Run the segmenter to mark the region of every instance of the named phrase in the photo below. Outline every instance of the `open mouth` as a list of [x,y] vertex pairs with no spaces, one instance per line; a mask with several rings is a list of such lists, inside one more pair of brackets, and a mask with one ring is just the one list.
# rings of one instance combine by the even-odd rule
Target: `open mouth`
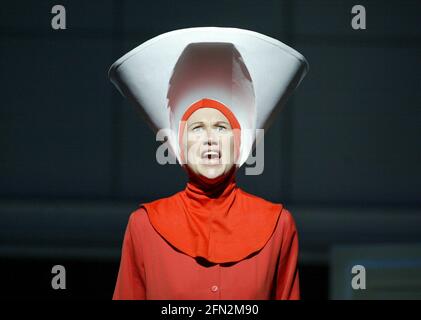
[[218,150],[206,150],[201,153],[201,163],[205,165],[216,165],[220,164],[221,160],[221,152]]
[[203,151],[201,154],[201,158],[204,159],[219,159],[221,156],[221,154],[219,150],[206,150],[208,151]]

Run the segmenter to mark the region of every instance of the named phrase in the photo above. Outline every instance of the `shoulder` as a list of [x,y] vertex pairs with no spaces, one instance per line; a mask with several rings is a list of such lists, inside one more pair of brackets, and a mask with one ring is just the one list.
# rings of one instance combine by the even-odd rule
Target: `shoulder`
[[297,228],[295,220],[293,216],[289,210],[287,208],[283,207],[278,220],[278,231],[288,238],[296,236],[298,236]]
[[244,197],[248,200],[251,200],[247,202],[249,205],[252,204],[260,208],[273,207],[278,207],[282,209],[283,205],[282,204],[273,202],[266,199],[262,197],[249,193],[244,190],[240,188],[241,189],[239,189],[243,196]]
[[182,192],[180,191],[168,196],[164,197],[148,202],[139,203],[138,205],[139,209],[138,210],[143,208],[144,213],[148,212],[150,209],[159,211],[161,209],[165,209],[168,207],[167,206],[171,205],[179,199],[179,194]]
[[295,227],[296,225],[295,220],[293,216],[289,210],[287,208],[283,207],[279,218],[280,223],[287,226],[291,227]]
[[166,206],[168,203],[172,203],[175,199],[177,196],[179,192],[176,193],[166,197],[161,198],[148,202],[146,202],[138,203],[138,208],[130,214],[129,221],[133,221],[133,223],[142,223],[146,222],[148,210],[152,208],[154,209],[158,209],[162,206]]
[[145,208],[142,206],[139,207],[130,214],[128,221],[128,225],[131,230],[135,230],[144,228],[144,227],[148,221],[147,213]]
[[177,193],[170,196],[161,198],[148,202],[138,203],[138,208],[131,212],[128,221],[129,226],[132,231],[142,229],[142,231],[147,231],[152,229],[152,226],[150,218],[156,214],[156,213],[168,211],[168,207],[174,204],[177,199]]
[[261,197],[252,194],[247,192],[242,189],[240,189],[243,195],[247,198],[253,201],[248,201],[249,206],[251,204],[257,208],[259,208],[259,211],[266,211],[264,209],[275,209],[280,211],[279,218],[277,221],[277,228],[281,233],[288,232],[292,232],[292,233],[296,231],[296,225],[295,220],[293,216],[289,210],[281,203],[275,203]]

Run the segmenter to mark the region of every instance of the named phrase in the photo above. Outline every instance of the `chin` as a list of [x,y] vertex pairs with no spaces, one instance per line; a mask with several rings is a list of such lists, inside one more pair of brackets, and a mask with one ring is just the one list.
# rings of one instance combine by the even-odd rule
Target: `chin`
[[199,168],[199,173],[209,179],[213,179],[218,177],[224,174],[225,170],[224,166],[211,166],[207,167],[203,167]]

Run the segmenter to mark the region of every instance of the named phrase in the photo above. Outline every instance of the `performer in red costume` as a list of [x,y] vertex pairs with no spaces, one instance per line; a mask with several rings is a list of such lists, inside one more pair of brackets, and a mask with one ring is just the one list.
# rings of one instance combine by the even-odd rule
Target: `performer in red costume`
[[252,31],[232,28],[205,27],[176,30],[151,39],[128,53],[113,64],[109,73],[111,80],[123,95],[132,101],[154,131],[167,129],[169,150],[176,158],[189,177],[185,189],[168,197],[142,204],[130,215],[123,242],[120,266],[113,299],[299,299],[298,254],[298,235],[292,214],[281,204],[271,202],[242,190],[236,183],[236,174],[263,136],[264,130],[268,128],[274,117],[308,71],[308,63],[301,54],[277,40]]

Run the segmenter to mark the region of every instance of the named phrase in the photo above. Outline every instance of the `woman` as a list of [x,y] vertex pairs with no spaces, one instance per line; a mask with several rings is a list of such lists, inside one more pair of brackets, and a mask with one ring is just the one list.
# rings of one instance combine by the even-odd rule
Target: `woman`
[[250,194],[236,185],[236,172],[247,159],[256,144],[263,136],[255,133],[257,129],[267,129],[280,107],[301,81],[308,69],[307,61],[299,53],[276,40],[254,32],[240,29],[211,27],[183,29],[164,34],[148,41],[119,59],[110,69],[110,78],[124,96],[131,100],[154,130],[168,129],[168,141],[171,153],[175,155],[188,177],[185,189],[165,198],[142,204],[130,216],[125,234],[119,271],[113,299],[300,299],[297,262],[298,252],[298,237],[293,217],[285,207]]

